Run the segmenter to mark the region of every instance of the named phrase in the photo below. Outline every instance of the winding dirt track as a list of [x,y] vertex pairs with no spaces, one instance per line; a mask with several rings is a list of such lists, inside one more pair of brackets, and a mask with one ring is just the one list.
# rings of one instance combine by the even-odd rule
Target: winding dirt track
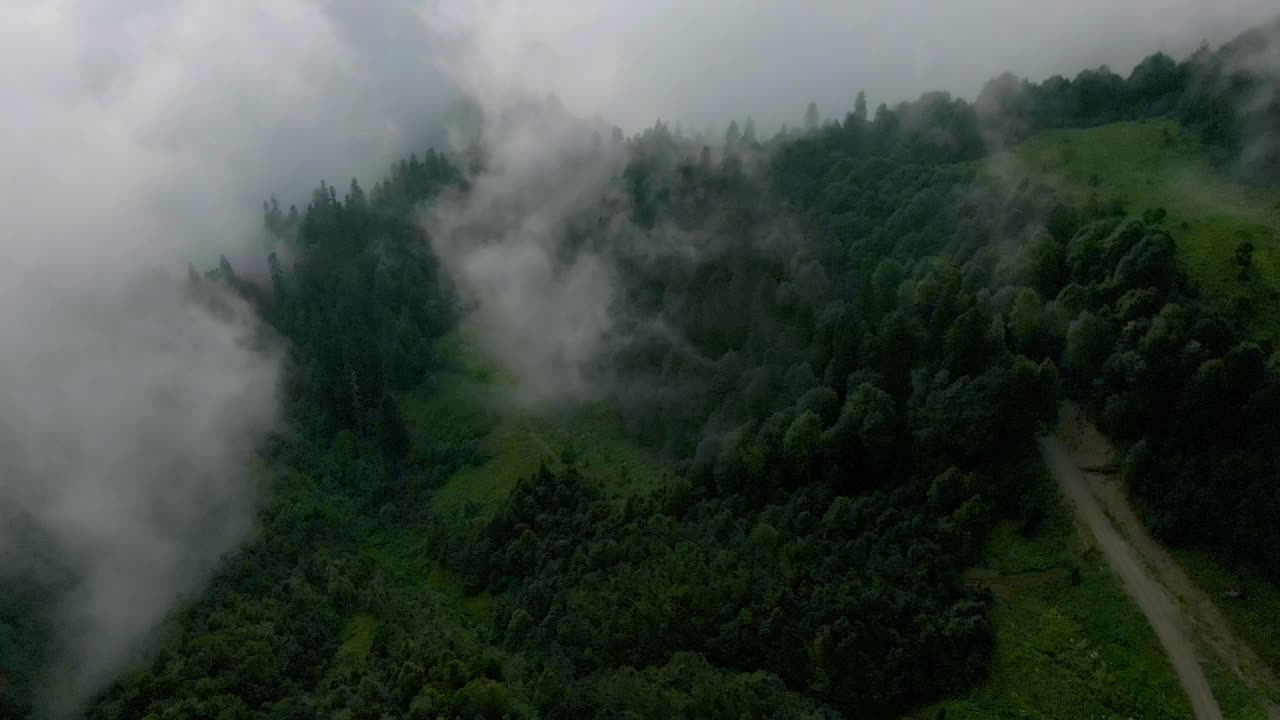
[[[1207,644],[1252,689],[1261,694],[1263,687],[1277,687],[1275,679],[1254,652],[1234,633],[1209,596],[1193,583],[1162,547],[1151,538],[1131,507],[1125,492],[1117,480],[1081,468],[1102,468],[1113,464],[1115,451],[1073,403],[1064,403],[1056,435],[1040,439],[1041,452],[1080,523],[1095,537],[1100,551],[1151,624],[1189,698],[1197,720],[1220,720],[1223,716],[1206,679],[1196,651],[1196,640]],[[1280,719],[1280,710],[1268,703],[1268,717]]]

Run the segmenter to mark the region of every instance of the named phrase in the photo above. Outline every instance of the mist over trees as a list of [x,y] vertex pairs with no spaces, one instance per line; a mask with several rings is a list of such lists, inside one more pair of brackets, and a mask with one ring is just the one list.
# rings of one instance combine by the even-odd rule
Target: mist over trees
[[1150,56],[1137,65],[1126,79],[1105,67],[1083,71],[1071,80],[1056,75],[1036,84],[1006,73],[988,82],[974,103],[985,125],[1008,143],[1045,128],[1088,127],[1112,122],[1164,115],[1176,116],[1210,148],[1217,161],[1231,164],[1252,178],[1274,183],[1280,166],[1275,129],[1280,110],[1275,88],[1280,66],[1275,59],[1277,21],[1249,30],[1215,51],[1204,45],[1181,63],[1160,52]]
[[[1031,84],[1007,74],[991,81],[973,104],[941,92],[870,111],[861,91],[843,116],[825,120],[815,103],[797,113],[798,129],[766,137],[749,117],[730,123],[721,138],[687,137],[661,121],[633,136],[571,118],[555,100],[508,109],[463,149],[429,149],[397,162],[372,185],[321,183],[301,207],[264,203],[262,259],[193,272],[183,287],[220,313],[248,304],[289,344],[282,393],[287,423],[259,452],[270,492],[251,542],[158,633],[155,655],[140,660],[88,704],[87,718],[268,718],[889,717],[975,686],[987,671],[994,645],[988,594],[963,578],[995,522],[1010,519],[1034,536],[1044,511],[1031,488],[1041,470],[1032,445],[1065,396],[1081,400],[1124,450],[1122,471],[1161,536],[1255,563],[1278,580],[1280,359],[1247,331],[1254,310],[1206,298],[1182,269],[1165,212],[1094,197],[1080,204],[1043,185],[1008,186],[977,168],[992,149],[1045,129],[1175,116],[1231,169],[1273,178],[1274,158],[1258,133],[1276,107],[1244,101],[1273,86],[1253,61],[1275,51],[1279,25],[1179,62],[1153,54],[1124,79],[1105,68]],[[450,368],[444,338],[468,321],[535,404],[564,395],[604,403],[635,441],[661,454],[675,471],[657,486],[620,500],[592,482],[572,451],[551,455],[491,513],[436,509],[432,495],[457,471],[484,461],[479,438],[465,427],[424,433],[403,417],[403,397]],[[55,562],[37,569],[0,562],[0,718],[52,712],[40,691],[60,629],[44,603],[69,580]],[[462,595],[491,605],[470,617],[424,588],[436,564],[458,578]],[[16,546],[48,542],[15,517]]]

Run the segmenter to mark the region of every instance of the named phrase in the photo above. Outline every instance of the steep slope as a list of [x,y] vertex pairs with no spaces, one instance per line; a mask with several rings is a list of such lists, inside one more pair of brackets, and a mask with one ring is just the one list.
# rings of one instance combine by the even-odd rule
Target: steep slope
[[1067,402],[1055,434],[1041,439],[1042,452],[1064,494],[1069,498],[1080,522],[1095,536],[1108,562],[1146,615],[1164,645],[1199,718],[1223,717],[1203,672],[1197,647],[1210,648],[1260,699],[1271,718],[1280,717],[1280,711],[1270,699],[1280,684],[1254,650],[1237,635],[1210,597],[1190,579],[1164,548],[1152,539],[1130,505],[1125,490],[1099,469],[1113,467],[1116,452],[1074,403]]
[[[1126,477],[1158,511],[1159,530],[1254,560],[1274,541],[1268,416],[1280,400],[1280,367],[1240,326],[1250,308],[1220,308],[1231,287],[1213,274],[1222,247],[1214,208],[1245,198],[1245,237],[1268,218],[1241,189],[1211,179],[1201,207],[1177,193],[1184,171],[1218,179],[1191,149],[1174,155],[1122,138],[1133,162],[1078,182],[1014,159],[1060,134],[1035,135],[1012,154],[987,164],[978,115],[968,103],[940,93],[761,142],[729,132],[724,147],[703,147],[660,123],[629,140],[562,127],[580,149],[532,174],[535,190],[562,175],[592,179],[558,214],[472,157],[463,163],[434,152],[401,163],[367,195],[355,182],[344,197],[323,183],[303,213],[268,210],[267,225],[299,258],[290,272],[271,255],[269,288],[236,278],[229,266],[213,276],[254,299],[296,347],[290,385],[293,431],[269,450],[278,478],[259,538],[174,625],[156,661],[107,691],[90,717],[375,718],[892,717],[926,705],[968,717],[1189,717],[1191,710],[1142,618],[1040,489],[1035,437],[1066,392],[1087,402],[1127,451]],[[507,401],[512,388],[484,365],[495,360],[517,374],[530,358],[559,363],[593,392],[536,412]],[[1053,122],[1092,125],[1142,88],[1106,71],[1051,85],[1051,97],[1102,100]],[[1211,664],[1197,677],[1185,646],[1174,655],[1201,717],[1249,715]],[[581,321],[584,305],[596,319],[586,358],[527,342]],[[1250,285],[1237,306],[1268,301],[1273,234],[1259,233]],[[1134,212],[1102,195],[1107,182],[1192,215]],[[488,321],[487,358],[470,357],[466,318],[498,309],[523,311]],[[573,268],[599,271],[587,295],[554,291]],[[1098,135],[1151,126],[1180,148],[1169,123],[1149,122],[1090,129]],[[421,220],[462,200],[464,223]],[[504,269],[476,283],[461,256]],[[1153,105],[1123,106],[1120,117],[1144,117]],[[532,250],[529,266],[507,264],[516,250]],[[1040,676],[1008,671],[1023,656]],[[1011,678],[1042,684],[1023,696]],[[1194,267],[1196,247],[1217,258]],[[977,705],[949,702],[971,691]]]
[[[1178,123],[1167,118],[1117,123],[1088,129],[1043,131],[989,160],[989,171],[1015,184],[1025,180],[1047,184],[1083,204],[1120,202],[1127,211],[1136,214],[1159,208],[1168,211],[1167,222],[1189,275],[1209,294],[1242,304],[1254,311],[1251,329],[1257,337],[1280,338],[1280,327],[1273,320],[1280,315],[1280,197],[1268,186],[1245,182],[1210,162],[1209,152]],[[1237,249],[1243,242],[1253,245],[1251,269],[1244,269],[1237,261]]]
[[1058,437],[1050,436],[1041,440],[1042,454],[1079,520],[1096,539],[1108,563],[1120,578],[1126,590],[1147,617],[1165,649],[1199,720],[1220,720],[1223,716],[1206,679],[1191,641],[1186,619],[1176,608],[1172,600],[1143,569],[1135,551],[1112,525],[1092,492],[1078,463]]

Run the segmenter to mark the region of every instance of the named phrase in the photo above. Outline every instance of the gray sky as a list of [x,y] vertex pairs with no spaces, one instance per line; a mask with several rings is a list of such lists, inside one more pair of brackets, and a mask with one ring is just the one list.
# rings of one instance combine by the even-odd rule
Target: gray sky
[[575,112],[602,113],[632,131],[659,117],[699,127],[753,114],[764,130],[799,121],[808,100],[816,100],[825,115],[843,115],[858,89],[866,89],[872,104],[910,99],[928,90],[945,89],[972,99],[985,80],[1006,70],[1036,79],[1059,73],[1069,76],[1104,63],[1123,73],[1156,49],[1182,58],[1204,39],[1216,44],[1280,11],[1271,0],[901,0],[894,1],[649,0],[645,2],[548,0],[541,2],[453,3],[435,13],[435,27],[447,33],[469,32],[467,61],[486,88],[521,85],[531,92],[556,91]]
[[[7,164],[0,172],[26,185],[45,176],[51,184],[24,191],[45,198],[57,196],[49,164],[95,162],[121,188],[136,180],[153,186],[132,195],[154,201],[200,245],[230,233],[228,213],[251,208],[273,190],[288,200],[300,199],[321,177],[342,184],[352,175],[373,179],[398,155],[424,145],[457,80],[483,102],[501,104],[515,95],[557,93],[576,114],[598,115],[633,132],[660,117],[692,128],[719,127],[752,113],[763,133],[800,120],[807,101],[816,100],[825,116],[841,116],[861,88],[874,104],[907,99],[936,88],[973,98],[984,80],[1007,69],[1034,79],[1107,63],[1122,72],[1157,48],[1181,57],[1203,39],[1219,42],[1279,11],[1272,0],[853,0],[655,0],[635,1],[521,0],[271,0],[7,0],[0,9],[0,88],[5,94],[0,143]],[[96,174],[79,169],[75,181],[97,184]]]

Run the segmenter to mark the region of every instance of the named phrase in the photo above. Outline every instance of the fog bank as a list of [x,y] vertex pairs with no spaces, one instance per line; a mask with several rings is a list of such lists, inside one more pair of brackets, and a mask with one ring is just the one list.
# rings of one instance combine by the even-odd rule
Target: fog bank
[[16,0],[0,8],[0,195],[0,241],[5,255],[0,274],[0,581],[38,584],[52,594],[41,713],[67,717],[145,650],[151,633],[179,601],[199,590],[221,558],[239,543],[251,525],[258,490],[250,469],[255,448],[277,420],[281,349],[266,339],[248,306],[211,284],[188,285],[187,263],[206,269],[224,252],[241,268],[262,262],[260,202],[273,190],[300,195],[322,177],[374,172],[405,150],[426,124],[427,104],[441,98],[426,82],[416,43],[388,53],[397,28],[416,25],[408,5],[388,6],[371,19],[352,5],[283,0],[269,3],[190,1],[129,3]]

